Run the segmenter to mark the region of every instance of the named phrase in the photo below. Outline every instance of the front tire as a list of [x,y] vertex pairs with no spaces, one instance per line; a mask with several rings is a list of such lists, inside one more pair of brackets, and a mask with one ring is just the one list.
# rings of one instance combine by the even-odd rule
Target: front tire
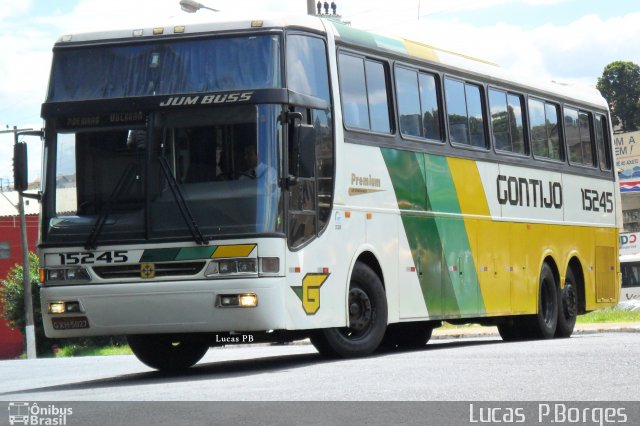
[[424,323],[396,323],[388,326],[380,346],[387,348],[412,349],[418,349],[424,347],[428,342],[432,335],[433,327]]
[[559,299],[558,304],[559,305],[558,320],[555,336],[561,338],[569,338],[573,332],[576,322],[578,307],[578,299],[577,284],[572,270],[568,269],[566,274],[564,287],[559,291],[558,296]]
[[131,335],[127,337],[127,341],[135,356],[143,363],[152,368],[162,371],[175,371],[188,368],[196,364],[205,354],[209,347],[206,341],[194,337],[163,335]]
[[322,355],[329,356],[337,356],[345,358],[368,355],[375,351],[380,344],[386,329],[388,314],[385,291],[380,279],[372,269],[363,263],[358,262],[355,266],[351,278],[348,298],[349,326],[345,328],[334,328],[318,330],[311,336],[311,342]]

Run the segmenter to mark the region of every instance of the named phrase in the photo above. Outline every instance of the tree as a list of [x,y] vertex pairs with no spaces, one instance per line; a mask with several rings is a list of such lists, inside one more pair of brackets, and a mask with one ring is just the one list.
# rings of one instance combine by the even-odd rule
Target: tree
[[614,125],[621,124],[623,131],[634,131],[640,129],[640,66],[630,61],[615,61],[606,66],[601,77],[598,80],[597,87],[608,102],[611,112]]
[[[10,269],[5,279],[0,282],[0,302],[2,305],[0,312],[7,321],[10,327],[20,329],[24,334],[25,326],[24,295],[23,278],[23,268],[21,264],[17,264]],[[36,349],[38,354],[44,354],[51,353],[51,347],[57,342],[51,339],[47,339],[44,333],[41,317],[39,294],[40,287],[38,281],[38,257],[33,253],[29,253],[30,276],[34,307],[34,324],[36,339]]]
[[[66,339],[50,339],[45,336],[40,301],[40,291],[38,267],[39,263],[36,253],[29,253],[29,258],[31,285],[33,300],[34,322],[37,356],[52,355],[54,346],[60,347],[72,344],[79,347],[102,346],[116,344],[124,344],[124,337],[107,336]],[[0,315],[6,319],[10,327],[19,329],[24,333],[25,325],[23,274],[23,268],[21,264],[17,264],[9,270],[5,279],[0,282]]]

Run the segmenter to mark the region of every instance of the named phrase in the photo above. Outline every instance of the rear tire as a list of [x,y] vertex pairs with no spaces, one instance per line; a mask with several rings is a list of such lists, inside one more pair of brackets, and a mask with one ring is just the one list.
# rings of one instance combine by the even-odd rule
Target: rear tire
[[358,262],[355,266],[351,278],[348,298],[349,326],[345,328],[333,328],[318,330],[311,335],[311,342],[322,355],[329,356],[337,356],[345,358],[368,355],[375,351],[380,344],[385,332],[388,318],[387,311],[386,295],[381,280],[373,270],[363,263]]
[[522,328],[523,326],[519,320],[519,318],[508,318],[504,322],[497,324],[498,331],[503,341],[517,341],[525,339],[522,333]]
[[554,337],[558,322],[558,313],[559,309],[558,304],[558,287],[553,273],[549,265],[544,263],[540,273],[540,278],[538,302],[538,311],[536,315],[522,318],[524,328],[522,331],[527,338],[540,339],[549,339]]
[[210,346],[206,341],[194,337],[184,336],[158,335],[131,335],[127,337],[128,343],[134,354],[141,362],[152,368],[162,371],[175,371],[188,368],[196,364],[205,354]]
[[559,304],[558,321],[555,336],[561,338],[566,338],[570,337],[574,329],[576,321],[578,309],[578,299],[577,284],[572,270],[568,269],[566,274],[564,287],[558,292]]

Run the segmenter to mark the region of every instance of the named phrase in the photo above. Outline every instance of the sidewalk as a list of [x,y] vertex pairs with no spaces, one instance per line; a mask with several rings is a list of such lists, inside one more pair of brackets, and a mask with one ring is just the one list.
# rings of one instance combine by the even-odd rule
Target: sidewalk
[[[440,328],[433,330],[432,339],[446,339],[468,337],[500,337],[496,326],[487,327],[479,326],[464,326],[453,328]],[[640,322],[623,322],[619,323],[577,323],[574,330],[574,334],[591,334],[601,332],[640,332]]]

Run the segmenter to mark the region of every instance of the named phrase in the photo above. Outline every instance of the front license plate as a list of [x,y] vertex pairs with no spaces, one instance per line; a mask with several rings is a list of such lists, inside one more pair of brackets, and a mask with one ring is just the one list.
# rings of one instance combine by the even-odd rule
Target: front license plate
[[54,329],[57,330],[82,329],[89,328],[89,323],[87,317],[65,317],[63,318],[52,318],[52,324]]

